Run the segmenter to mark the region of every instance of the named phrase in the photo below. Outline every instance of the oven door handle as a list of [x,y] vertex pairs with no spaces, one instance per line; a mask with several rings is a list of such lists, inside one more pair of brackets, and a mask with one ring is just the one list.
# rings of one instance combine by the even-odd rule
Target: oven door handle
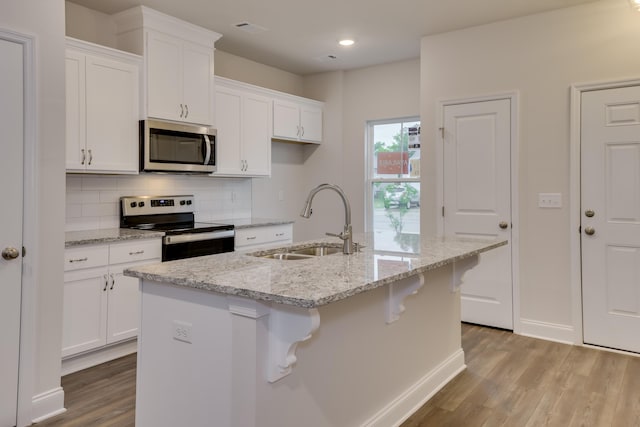
[[226,238],[232,238],[236,235],[234,230],[221,230],[223,231],[218,231],[199,233],[195,233],[175,235],[165,236],[163,239],[163,244],[168,245],[184,243],[201,241],[208,240],[214,240]]

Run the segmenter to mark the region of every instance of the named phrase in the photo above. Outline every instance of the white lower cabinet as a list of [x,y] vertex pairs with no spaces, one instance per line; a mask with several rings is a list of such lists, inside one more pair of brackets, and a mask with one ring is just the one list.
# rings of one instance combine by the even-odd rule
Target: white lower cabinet
[[123,270],[129,267],[161,261],[161,243],[159,239],[126,242],[71,248],[65,251],[63,330],[62,357],[68,357],[136,337],[138,332],[139,318],[139,281],[135,278],[123,276]]
[[293,224],[279,224],[281,225],[257,226],[253,227],[236,229],[235,244],[236,250],[243,250],[250,249],[257,250],[268,247],[271,247],[277,244],[287,245],[292,243]]

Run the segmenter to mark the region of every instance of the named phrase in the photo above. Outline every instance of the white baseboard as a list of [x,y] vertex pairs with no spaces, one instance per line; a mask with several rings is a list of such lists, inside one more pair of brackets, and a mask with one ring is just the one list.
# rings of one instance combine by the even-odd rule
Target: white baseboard
[[64,403],[64,392],[61,386],[33,397],[32,402],[31,415],[32,413],[32,422],[36,423],[65,412]]
[[566,344],[576,344],[575,329],[570,325],[557,324],[521,318],[520,321],[520,326],[518,329],[518,334],[525,336],[533,337]]
[[75,356],[63,359],[62,363],[61,374],[62,376],[116,359],[137,352],[137,340],[134,339],[103,348],[98,350],[92,351]]
[[460,348],[448,358],[422,378],[398,396],[370,419],[363,424],[363,427],[380,427],[399,426],[422,406],[456,376],[466,368],[464,361],[464,351]]

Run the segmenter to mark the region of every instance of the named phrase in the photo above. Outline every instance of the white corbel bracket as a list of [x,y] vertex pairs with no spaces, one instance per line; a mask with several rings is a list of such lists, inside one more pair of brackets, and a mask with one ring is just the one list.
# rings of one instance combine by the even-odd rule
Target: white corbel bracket
[[314,332],[318,330],[320,323],[320,318],[318,310],[314,308],[309,309],[292,306],[273,304],[270,311],[268,324],[269,336],[268,340],[269,352],[269,357],[267,369],[267,379],[271,384],[290,374],[297,359],[295,354],[298,343],[309,339]]
[[466,272],[478,265],[479,261],[479,255],[475,255],[470,257],[455,261],[453,265],[453,272],[451,284],[451,292],[454,293],[458,291],[463,283],[463,277]]
[[424,275],[420,273],[417,275],[413,276],[391,283],[387,286],[386,311],[386,323],[390,324],[398,320],[400,316],[405,310],[404,301],[408,296],[416,294],[421,287],[424,286]]

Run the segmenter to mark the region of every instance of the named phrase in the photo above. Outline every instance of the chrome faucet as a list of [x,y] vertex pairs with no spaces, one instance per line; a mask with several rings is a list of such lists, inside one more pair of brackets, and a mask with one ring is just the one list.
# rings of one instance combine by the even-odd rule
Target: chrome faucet
[[305,218],[310,218],[312,211],[311,207],[314,196],[320,191],[326,189],[331,189],[337,192],[340,196],[343,202],[345,210],[345,223],[343,232],[339,234],[330,233],[326,233],[327,235],[337,237],[343,240],[343,254],[351,254],[354,252],[353,247],[353,241],[351,219],[351,211],[349,202],[343,190],[339,186],[331,184],[321,184],[310,191],[303,209],[300,215]]

